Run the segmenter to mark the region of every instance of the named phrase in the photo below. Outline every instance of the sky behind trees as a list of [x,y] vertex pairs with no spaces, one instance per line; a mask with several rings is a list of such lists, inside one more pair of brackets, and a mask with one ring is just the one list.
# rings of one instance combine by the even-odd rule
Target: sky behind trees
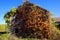
[[[39,6],[49,11],[53,14],[54,14],[54,17],[60,17],[60,0],[29,0],[30,2]],[[0,0],[0,24],[4,24],[5,22],[3,18],[4,14],[10,11],[11,9],[11,8],[15,7],[16,8],[24,2],[24,0]]]

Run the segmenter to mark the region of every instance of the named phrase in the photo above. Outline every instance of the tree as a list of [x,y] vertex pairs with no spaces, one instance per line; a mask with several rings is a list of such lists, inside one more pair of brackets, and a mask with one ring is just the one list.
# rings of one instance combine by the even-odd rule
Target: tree
[[13,8],[9,11],[11,12],[7,12],[4,16],[4,19],[8,26],[9,26],[10,21],[10,17],[16,13],[16,8]]

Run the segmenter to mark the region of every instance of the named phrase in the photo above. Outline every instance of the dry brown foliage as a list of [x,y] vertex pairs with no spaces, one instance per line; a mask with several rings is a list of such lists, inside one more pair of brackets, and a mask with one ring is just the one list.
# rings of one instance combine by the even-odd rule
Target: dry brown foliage
[[18,7],[17,12],[18,13],[14,15],[16,16],[12,16],[16,18],[12,19],[10,27],[12,27],[10,29],[12,30],[12,34],[14,34],[19,37],[26,38],[49,38],[50,36],[50,16],[49,11],[46,10],[40,7],[33,4],[29,2],[24,2],[24,4]]

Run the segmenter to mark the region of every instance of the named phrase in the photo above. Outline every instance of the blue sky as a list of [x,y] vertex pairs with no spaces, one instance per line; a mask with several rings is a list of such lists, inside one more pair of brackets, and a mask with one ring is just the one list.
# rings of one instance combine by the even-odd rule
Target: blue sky
[[[38,5],[43,8],[49,10],[53,15],[54,13],[54,17],[60,17],[60,0],[28,0],[32,3]],[[9,11],[10,11],[11,8],[15,7],[16,8],[23,3],[24,0],[0,0],[0,24],[4,24],[5,22],[3,18],[4,14]]]

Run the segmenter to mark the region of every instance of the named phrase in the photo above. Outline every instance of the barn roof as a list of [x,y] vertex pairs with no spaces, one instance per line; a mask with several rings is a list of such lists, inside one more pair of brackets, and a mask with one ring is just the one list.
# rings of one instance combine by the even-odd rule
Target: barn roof
[[60,22],[60,17],[56,17],[55,20],[55,22]]

